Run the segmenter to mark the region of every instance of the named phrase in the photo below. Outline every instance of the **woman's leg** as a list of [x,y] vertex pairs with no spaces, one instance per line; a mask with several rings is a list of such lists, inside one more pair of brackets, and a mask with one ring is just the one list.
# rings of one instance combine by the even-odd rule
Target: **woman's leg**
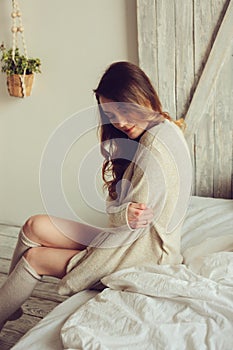
[[14,269],[0,289],[0,330],[4,325],[11,315],[16,313],[14,312],[19,309],[20,307],[30,296],[37,283],[41,278],[41,277],[28,263],[24,257],[22,257],[17,264]]
[[62,248],[82,250],[89,246],[91,241],[101,232],[101,230],[91,226],[77,222],[56,217],[45,215],[35,215],[28,219],[24,225],[23,230],[25,234],[31,241],[36,242],[41,245],[47,247]]
[[83,250],[100,231],[100,230],[90,226],[69,220],[54,217],[50,217],[46,215],[36,215],[29,218],[19,232],[18,240],[12,259],[9,274],[11,273],[21,257],[30,248],[43,246],[50,247]]
[[13,271],[16,265],[25,252],[26,251],[30,248],[34,247],[38,247],[41,246],[40,244],[32,241],[26,237],[24,233],[22,227],[18,235],[18,240],[11,260],[11,264],[9,270],[9,275]]
[[[41,246],[39,243],[31,241],[30,239],[26,237],[24,233],[22,227],[18,235],[18,240],[12,257],[10,266],[8,274],[10,275],[12,273],[20,259],[27,250],[33,247],[37,247]],[[23,311],[21,307],[12,314],[10,316],[8,320],[11,321],[15,320],[21,317],[23,313]]]
[[27,251],[24,255],[25,258],[32,268],[40,275],[45,275],[60,278],[64,277],[66,273],[66,269],[67,265],[71,258],[79,252],[78,250],[68,249],[41,247],[36,248],[32,248]]
[[80,251],[77,250],[40,247],[28,249],[24,255],[19,261],[5,283],[0,287],[0,331],[7,320],[9,320],[10,316],[16,312],[20,307],[31,295],[38,281],[40,281],[42,275],[47,275],[62,278],[66,273],[66,267],[70,259]]
[[[28,251],[27,257],[32,265],[39,274],[48,274],[53,276],[60,277],[65,273],[65,267],[61,259],[57,261],[55,251],[51,255],[58,263],[52,267],[58,266],[57,271],[54,271],[45,266],[45,272],[37,261],[34,265],[33,259],[35,250],[31,248],[39,247],[62,248],[62,256],[64,254],[64,258],[67,264],[70,258],[80,250],[83,250],[100,231],[90,226],[75,222],[45,215],[36,215],[28,219],[20,231],[17,244],[12,259],[9,274],[11,274],[17,264],[26,251]],[[9,317],[9,320],[15,320],[22,316],[22,310],[20,307],[16,312]],[[39,253],[39,261],[45,260],[40,255],[44,251],[40,250],[36,252],[36,257],[38,258],[37,252]],[[63,270],[60,268],[59,261],[63,264]],[[48,253],[46,258],[50,261]],[[72,250],[66,252],[65,249]],[[61,253],[60,251],[59,258],[61,257]]]

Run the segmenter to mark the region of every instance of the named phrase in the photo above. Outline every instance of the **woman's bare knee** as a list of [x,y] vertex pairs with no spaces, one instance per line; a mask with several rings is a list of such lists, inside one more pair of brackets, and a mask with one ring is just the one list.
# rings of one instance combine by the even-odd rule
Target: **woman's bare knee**
[[[100,232],[99,230],[77,222],[72,221],[46,215],[36,215],[29,218],[25,223],[23,227],[23,230],[26,236],[34,242],[36,242],[46,247],[74,249],[81,250],[85,249],[88,244],[96,234]],[[82,244],[83,242],[87,242],[87,244]]]
[[32,216],[27,220],[23,226],[23,230],[26,236],[33,241],[34,241],[43,245],[46,241],[45,237],[46,231],[45,227],[48,225],[49,221],[48,217],[45,215],[35,215],[33,216]]

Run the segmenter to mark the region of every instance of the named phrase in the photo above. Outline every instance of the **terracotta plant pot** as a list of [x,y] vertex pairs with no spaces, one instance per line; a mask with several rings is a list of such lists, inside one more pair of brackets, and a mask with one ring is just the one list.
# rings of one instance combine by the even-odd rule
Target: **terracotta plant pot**
[[[34,74],[30,74],[28,75],[15,75],[7,76],[7,81],[8,91],[11,96],[18,97],[23,97],[30,96],[31,94],[32,87],[34,78]],[[24,82],[25,89],[23,89],[23,80]]]

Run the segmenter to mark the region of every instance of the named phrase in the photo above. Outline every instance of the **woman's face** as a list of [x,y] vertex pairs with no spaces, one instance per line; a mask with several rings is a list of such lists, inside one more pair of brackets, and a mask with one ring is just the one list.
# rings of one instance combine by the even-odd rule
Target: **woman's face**
[[139,121],[134,119],[132,113],[125,109],[126,103],[115,102],[100,95],[99,99],[102,109],[106,116],[108,117],[109,121],[114,127],[123,132],[131,139],[135,139],[139,137],[147,128],[149,123],[148,121]]

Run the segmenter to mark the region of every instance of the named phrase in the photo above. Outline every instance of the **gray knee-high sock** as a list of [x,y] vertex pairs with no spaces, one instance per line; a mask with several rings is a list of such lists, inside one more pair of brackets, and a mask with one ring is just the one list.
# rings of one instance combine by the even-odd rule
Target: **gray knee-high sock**
[[9,271],[9,275],[14,269],[14,268],[25,252],[30,248],[36,247],[40,247],[42,245],[38,243],[31,241],[24,233],[22,228],[21,228],[18,236],[18,240],[12,257],[11,262],[10,268]]
[[11,315],[31,296],[32,292],[36,285],[38,281],[40,281],[42,277],[32,268],[24,257],[22,257],[14,269],[0,289],[0,329],[2,328],[9,317]]
[[[24,234],[23,229],[24,228],[21,228],[18,236],[18,240],[16,246],[11,260],[11,264],[9,270],[9,275],[13,271],[18,262],[26,251],[31,248],[35,247],[39,247],[42,245],[40,244],[32,241]],[[23,311],[21,307],[18,310],[9,317],[9,320],[13,321],[21,317],[23,313]]]

